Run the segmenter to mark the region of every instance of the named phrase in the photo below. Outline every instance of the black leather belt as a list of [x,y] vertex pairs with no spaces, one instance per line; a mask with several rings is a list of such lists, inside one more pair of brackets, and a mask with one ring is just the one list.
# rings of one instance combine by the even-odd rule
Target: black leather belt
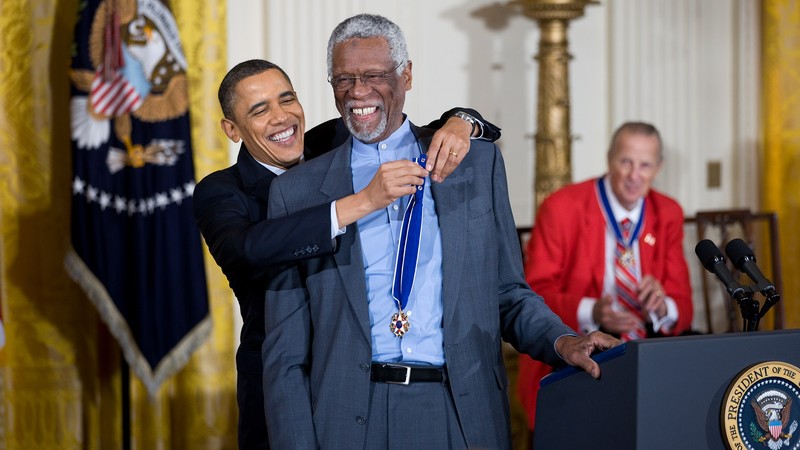
[[440,367],[422,367],[412,366],[390,363],[372,363],[371,368],[371,380],[378,382],[407,385],[412,382],[441,382],[445,379],[444,374],[444,369]]

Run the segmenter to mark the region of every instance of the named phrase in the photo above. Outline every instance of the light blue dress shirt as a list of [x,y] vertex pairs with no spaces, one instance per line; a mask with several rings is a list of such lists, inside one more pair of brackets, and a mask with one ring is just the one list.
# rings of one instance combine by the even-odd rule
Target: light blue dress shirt
[[[403,216],[409,197],[401,198],[382,210],[371,213],[357,222],[365,269],[371,329],[373,361],[439,365],[444,365],[442,317],[442,251],[440,230],[430,186],[430,178],[426,178],[423,203],[423,219],[420,248],[414,285],[405,309],[409,316],[410,329],[402,338],[395,336],[390,329],[391,316],[398,311],[397,304],[391,294],[399,235]],[[403,159],[409,160],[419,157],[421,149],[407,119],[387,140],[367,145],[353,138],[351,162],[354,193],[358,192],[368,185],[382,163]]]

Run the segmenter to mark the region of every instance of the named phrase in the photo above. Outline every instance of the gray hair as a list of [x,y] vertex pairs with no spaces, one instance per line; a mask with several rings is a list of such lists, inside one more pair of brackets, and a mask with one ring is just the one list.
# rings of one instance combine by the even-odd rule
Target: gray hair
[[616,146],[619,135],[626,133],[643,135],[656,137],[658,142],[658,158],[659,162],[663,160],[663,143],[658,129],[652,124],[644,122],[626,122],[617,128],[613,134],[607,154],[609,161],[616,150]]
[[332,76],[333,52],[335,46],[345,41],[355,38],[361,39],[378,37],[386,40],[389,46],[391,58],[398,67],[395,73],[400,74],[405,66],[404,62],[408,61],[408,53],[405,39],[402,30],[393,22],[383,16],[371,14],[359,14],[343,21],[334,29],[328,41],[327,54],[327,64],[328,76]]

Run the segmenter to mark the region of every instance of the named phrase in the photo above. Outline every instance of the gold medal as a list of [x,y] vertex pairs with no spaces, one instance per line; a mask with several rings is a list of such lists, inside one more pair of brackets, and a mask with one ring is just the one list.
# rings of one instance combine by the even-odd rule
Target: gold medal
[[622,253],[620,257],[620,261],[622,265],[629,269],[633,267],[634,261],[634,256],[632,248],[626,248]]
[[402,337],[408,330],[410,326],[408,319],[408,315],[401,309],[393,315],[391,319],[390,330],[398,337]]

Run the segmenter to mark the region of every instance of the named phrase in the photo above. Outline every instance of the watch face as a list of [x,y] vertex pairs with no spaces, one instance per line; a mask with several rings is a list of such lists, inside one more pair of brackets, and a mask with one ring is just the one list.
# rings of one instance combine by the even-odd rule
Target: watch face
[[463,112],[459,111],[454,115],[456,116],[470,123],[470,124],[474,124],[475,123],[475,119],[471,116]]

